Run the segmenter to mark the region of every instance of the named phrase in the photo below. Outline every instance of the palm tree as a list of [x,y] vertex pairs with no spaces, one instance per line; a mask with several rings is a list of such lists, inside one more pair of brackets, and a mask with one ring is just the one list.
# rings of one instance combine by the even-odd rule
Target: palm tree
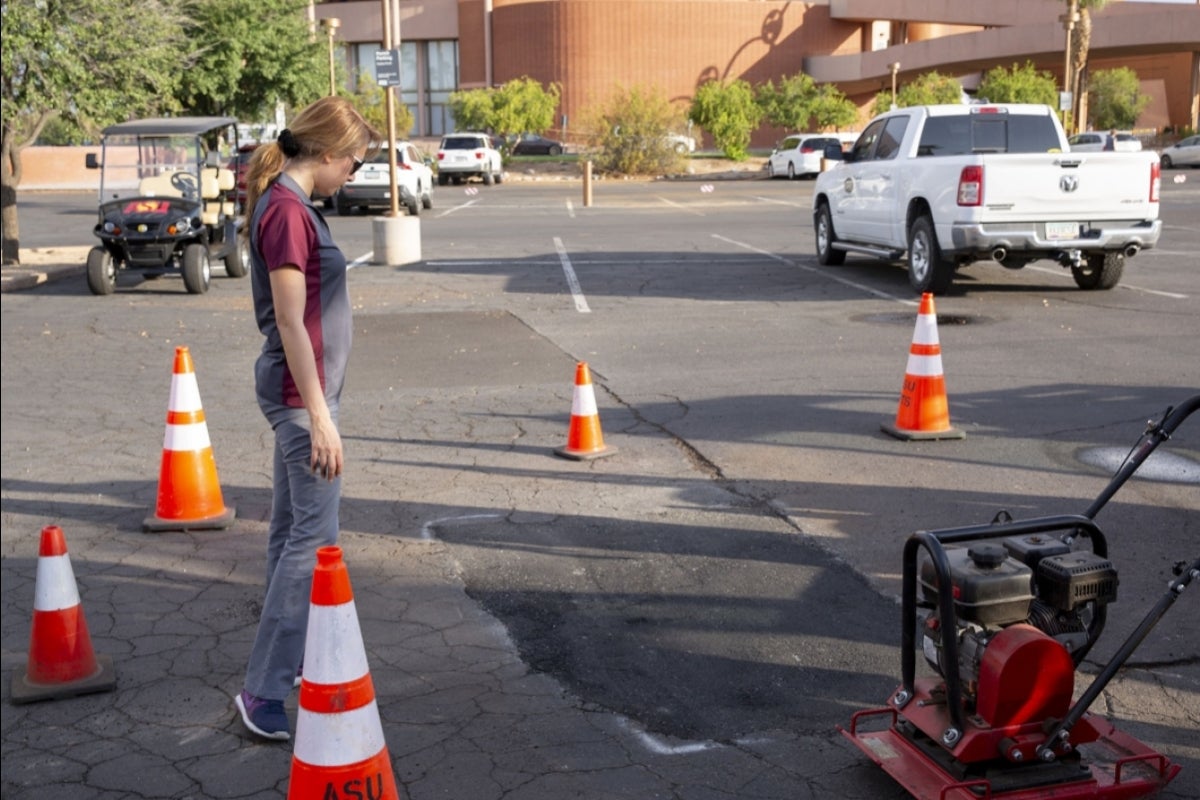
[[1073,102],[1072,127],[1077,130],[1086,125],[1088,112],[1087,101],[1087,64],[1092,29],[1091,10],[1101,10],[1109,0],[1067,0],[1068,8],[1068,19],[1074,19],[1076,12],[1079,16],[1069,43],[1070,82],[1068,88],[1072,92]]

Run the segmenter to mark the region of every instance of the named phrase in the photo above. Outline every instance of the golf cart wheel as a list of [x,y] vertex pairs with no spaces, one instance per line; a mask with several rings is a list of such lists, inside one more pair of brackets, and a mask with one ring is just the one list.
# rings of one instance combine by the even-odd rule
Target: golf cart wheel
[[207,249],[202,243],[191,243],[186,246],[183,253],[182,265],[183,281],[188,292],[194,294],[203,294],[209,289],[211,275]]
[[250,254],[248,240],[242,236],[238,236],[235,248],[224,257],[224,264],[227,276],[233,278],[242,278],[248,273],[250,265]]
[[90,291],[95,295],[111,295],[116,289],[116,264],[110,253],[105,248],[97,246],[90,250],[87,257],[87,281]]

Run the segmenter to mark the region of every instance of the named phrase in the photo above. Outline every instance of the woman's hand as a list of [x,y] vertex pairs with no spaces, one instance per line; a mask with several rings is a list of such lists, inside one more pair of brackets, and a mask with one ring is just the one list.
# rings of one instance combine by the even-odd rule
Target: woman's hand
[[311,418],[311,453],[310,466],[313,473],[331,481],[342,474],[344,463],[343,447],[339,432],[328,414],[323,415],[313,414]]

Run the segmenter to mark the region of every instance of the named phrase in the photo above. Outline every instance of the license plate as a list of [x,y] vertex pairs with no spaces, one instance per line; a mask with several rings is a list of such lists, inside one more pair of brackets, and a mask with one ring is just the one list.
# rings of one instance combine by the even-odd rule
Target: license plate
[[1075,239],[1079,237],[1080,227],[1079,223],[1075,222],[1046,222],[1046,238],[1049,240],[1064,240]]

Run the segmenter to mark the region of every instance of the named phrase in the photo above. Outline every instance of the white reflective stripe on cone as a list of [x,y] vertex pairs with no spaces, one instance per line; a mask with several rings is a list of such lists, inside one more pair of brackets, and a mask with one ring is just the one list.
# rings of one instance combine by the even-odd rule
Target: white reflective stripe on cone
[[304,658],[304,679],[316,684],[331,685],[347,683],[361,678],[368,673],[368,666],[354,600],[334,606],[312,604],[310,608],[306,637],[307,646]]
[[169,451],[194,452],[211,448],[211,443],[206,423],[201,422],[182,425],[167,424],[165,428],[163,449]]
[[80,599],[68,555],[64,554],[59,556],[45,556],[39,557],[37,568],[34,609],[38,611],[60,611],[80,605]]
[[594,393],[591,385],[584,385],[576,388],[573,398],[572,409],[572,415],[583,417],[597,416],[598,414]]
[[[295,758],[308,765],[319,767],[331,767],[351,765],[375,756],[384,749],[385,744],[376,701],[372,700],[368,705],[353,710],[328,714],[309,711],[301,707],[298,711],[296,740],[293,753]],[[306,679],[308,667],[308,654],[306,653]]]
[[196,411],[201,409],[201,400],[195,372],[177,374],[173,376],[169,400],[168,411]]
[[906,370],[906,375],[925,377],[939,377],[943,375],[941,355],[919,355],[909,354]]
[[939,344],[938,332],[936,321],[936,317],[931,315],[918,315],[917,322],[914,332],[913,344],[932,345]]

